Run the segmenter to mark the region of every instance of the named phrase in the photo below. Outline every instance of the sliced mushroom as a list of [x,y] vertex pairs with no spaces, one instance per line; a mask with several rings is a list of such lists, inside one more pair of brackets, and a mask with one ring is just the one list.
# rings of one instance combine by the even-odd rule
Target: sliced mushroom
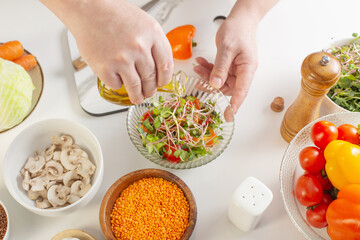
[[52,206],[48,200],[41,197],[40,197],[37,199],[36,200],[35,204],[37,208],[43,209],[50,208]]
[[44,199],[48,198],[47,197],[47,192],[46,190],[40,191],[34,191],[30,190],[29,192],[28,190],[28,196],[31,200],[35,200],[39,198],[40,197]]
[[71,204],[79,200],[81,198],[79,196],[70,194],[69,196],[68,194],[68,198],[67,202]]
[[60,145],[64,147],[66,147],[71,145],[75,142],[74,141],[70,135],[64,135],[60,136],[60,138],[56,136],[53,136],[52,139],[54,144]]
[[24,190],[29,191],[30,187],[30,175],[28,171],[25,171],[24,174],[24,179],[22,183],[22,186]]
[[31,173],[36,173],[41,169],[42,169],[45,164],[45,157],[41,155],[38,155],[34,157],[29,157],[24,167],[26,169]]
[[65,204],[68,199],[67,195],[68,196],[70,192],[70,188],[66,186],[62,185],[54,185],[49,188],[47,196],[48,200],[51,204],[54,207],[61,206]]
[[45,187],[47,190],[52,186],[58,183],[55,181],[50,181],[50,183],[49,181]]
[[43,156],[44,156],[46,161],[50,161],[49,160],[53,159],[54,154],[56,147],[56,145],[55,144],[51,144],[50,147],[46,148],[41,154]]
[[77,166],[78,164],[77,170],[78,174],[82,176],[84,178],[90,178],[90,176],[94,174],[96,169],[95,165],[88,159],[84,158],[82,158],[78,161]]
[[59,176],[54,180],[58,183],[63,184],[63,179],[65,175],[65,173],[64,172],[63,174]]
[[72,149],[69,156],[69,160],[74,163],[78,162],[79,159],[84,158],[88,159],[88,155],[82,150],[79,148],[77,149]]
[[69,186],[70,187],[73,183],[75,181],[81,179],[81,177],[75,170],[71,170],[64,174],[63,181],[63,182],[65,186]]
[[64,148],[61,152],[60,160],[64,167],[68,170],[73,170],[75,169],[77,165],[76,164],[79,158],[75,158],[73,155],[74,153],[73,151],[75,150],[68,148]]
[[31,190],[36,192],[37,191],[41,191],[45,190],[45,187],[49,181],[49,180],[40,176],[35,178],[34,178],[30,180],[30,182]]
[[75,195],[79,197],[81,197],[85,195],[89,190],[91,187],[91,185],[90,184],[86,185],[80,180],[77,181],[76,181],[71,185],[71,189],[70,193],[71,195]]
[[63,141],[63,146],[67,147],[68,146],[73,145],[74,141],[72,137],[69,135],[63,135],[59,138]]
[[24,177],[27,170],[24,168],[23,167],[20,171],[21,175]]
[[77,145],[75,144],[72,145],[67,148],[69,148],[73,150],[73,154],[77,156],[83,157],[84,158],[88,158],[88,154]]
[[38,171],[39,172],[30,173],[30,177],[33,178],[40,177],[38,176],[43,176],[44,174],[45,173],[43,168]]
[[46,176],[49,180],[55,180],[61,176],[62,176],[63,172],[63,168],[62,164],[53,160],[50,161],[45,164]]
[[90,183],[91,180],[90,177],[86,178],[82,177],[81,180],[85,185],[91,184]]
[[53,160],[60,161],[61,157],[61,151],[55,151],[53,155]]

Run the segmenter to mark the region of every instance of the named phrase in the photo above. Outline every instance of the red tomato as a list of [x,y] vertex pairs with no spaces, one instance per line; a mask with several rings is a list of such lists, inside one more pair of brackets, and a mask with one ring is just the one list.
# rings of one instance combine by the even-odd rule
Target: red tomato
[[316,228],[323,228],[327,226],[328,224],[326,220],[326,211],[328,207],[328,205],[324,203],[320,203],[317,207],[316,205],[313,209],[308,209],[306,213],[306,218],[310,225]]
[[[153,123],[153,119],[151,115],[153,113],[149,111],[148,111],[144,113],[142,117],[142,121],[146,121],[144,120],[149,119],[149,122],[152,123]],[[139,126],[146,132],[149,133],[151,133],[151,131],[147,129],[144,125]]]
[[323,188],[323,190],[330,190],[333,186],[329,179],[327,177],[325,178],[323,177],[321,172],[316,172],[318,173],[312,173],[312,174],[321,184]]
[[305,174],[299,177],[295,185],[295,195],[300,204],[304,206],[313,206],[321,202],[323,195],[323,189],[321,184],[313,175],[306,173]]
[[338,131],[336,127],[333,123],[326,121],[320,121],[316,123],[315,123],[311,130],[311,138],[314,144],[321,149],[325,149],[326,146],[332,141],[337,139],[338,137]]
[[149,119],[149,122],[152,123],[153,122],[153,118],[151,116],[152,112],[148,111],[144,113],[142,117],[142,121],[146,121],[144,120]]
[[[175,162],[177,163],[181,161],[181,158],[180,157],[176,157],[174,154],[174,153],[177,149],[173,146],[169,147],[171,146],[166,145],[165,148],[166,151],[163,152],[163,154],[165,158],[166,159],[171,162]],[[170,154],[168,154],[169,149],[171,149],[172,153]]]
[[327,205],[328,205],[334,200],[331,196],[331,194],[327,193],[325,194],[323,194],[322,203],[326,204]]
[[310,146],[312,147],[307,147],[302,150],[299,155],[299,159],[301,167],[306,171],[310,173],[315,173],[321,171],[325,166],[326,161],[324,157],[323,153],[319,148]]
[[343,140],[349,142],[353,144],[359,145],[360,143],[358,130],[355,126],[348,124],[343,124],[338,127],[338,138],[339,140]]

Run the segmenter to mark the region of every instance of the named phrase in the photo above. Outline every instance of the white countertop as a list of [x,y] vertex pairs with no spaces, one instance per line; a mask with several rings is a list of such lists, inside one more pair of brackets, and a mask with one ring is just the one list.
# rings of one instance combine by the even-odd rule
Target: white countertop
[[[287,145],[280,135],[280,125],[285,111],[278,113],[271,111],[269,106],[275,96],[282,96],[285,100],[285,107],[288,107],[297,95],[300,87],[300,66],[305,56],[328,46],[332,38],[349,38],[354,31],[358,31],[358,16],[352,9],[359,9],[360,2],[356,0],[305,0],[301,1],[283,0],[278,3],[263,20],[258,31],[259,66],[249,94],[236,116],[235,132],[232,140],[225,152],[216,160],[204,166],[189,170],[167,170],[177,175],[187,183],[195,196],[198,208],[198,217],[196,227],[191,239],[195,240],[270,239],[302,239],[302,235],[296,230],[285,211],[280,193],[279,174],[280,164]],[[2,176],[0,178],[0,200],[4,202],[9,212],[11,220],[11,240],[30,240],[49,239],[62,230],[73,228],[87,231],[97,239],[103,239],[98,219],[99,206],[106,191],[115,180],[131,171],[146,168],[161,168],[144,158],[131,143],[126,132],[126,113],[120,113],[103,117],[94,117],[87,114],[80,108],[74,81],[73,69],[68,48],[66,29],[56,17],[37,1],[19,0],[1,0],[0,15],[0,42],[18,40],[35,55],[43,68],[45,83],[43,94],[34,112],[21,124],[10,131],[0,134],[0,168],[7,149],[14,137],[27,126],[40,120],[50,118],[66,118],[75,120],[89,128],[97,137],[103,150],[105,165],[105,172],[102,186],[96,196],[86,207],[67,216],[59,218],[49,218],[36,215],[25,209],[12,198],[6,189]],[[227,217],[227,208],[232,194],[238,185],[248,176],[254,176],[262,181],[272,190],[275,197],[255,230],[245,233],[234,227]],[[194,24],[198,29],[199,34],[196,39],[199,45],[203,41],[209,41],[212,45],[208,47],[209,52],[201,52],[201,46],[193,54],[198,55],[202,53],[209,56],[214,52],[213,36],[209,37],[200,33],[207,19],[213,18],[207,9],[217,9],[214,4],[219,4],[221,0],[183,0],[181,4],[195,6],[181,14],[175,11],[164,26],[166,31],[175,26],[185,24]],[[206,7],[196,8],[201,5]]]

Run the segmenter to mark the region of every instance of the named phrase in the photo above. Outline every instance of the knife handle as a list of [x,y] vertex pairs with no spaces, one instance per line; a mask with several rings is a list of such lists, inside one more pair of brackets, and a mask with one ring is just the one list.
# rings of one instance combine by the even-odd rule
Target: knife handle
[[76,59],[74,60],[73,61],[72,63],[76,71],[80,71],[82,69],[87,66],[87,65],[83,58],[81,56]]

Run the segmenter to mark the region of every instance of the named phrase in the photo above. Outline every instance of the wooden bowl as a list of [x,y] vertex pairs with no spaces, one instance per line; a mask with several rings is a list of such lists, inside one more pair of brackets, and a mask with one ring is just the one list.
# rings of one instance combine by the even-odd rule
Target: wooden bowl
[[117,180],[109,189],[105,195],[100,206],[99,219],[102,231],[106,239],[111,240],[116,239],[112,232],[110,220],[110,215],[112,211],[114,205],[116,201],[120,196],[121,192],[127,188],[131,184],[144,178],[148,178],[152,177],[155,178],[159,177],[169,181],[177,185],[183,192],[189,204],[189,224],[180,240],[184,240],[189,239],[194,229],[196,223],[197,215],[197,209],[195,199],[192,193],[186,184],[179,178],[175,175],[167,171],[162,170],[158,169],[144,169],[131,172]]
[[83,231],[75,229],[67,229],[69,230],[65,230],[55,235],[51,240],[61,240],[65,238],[71,238],[71,237],[80,239],[81,240],[95,240],[95,238],[89,234]]

